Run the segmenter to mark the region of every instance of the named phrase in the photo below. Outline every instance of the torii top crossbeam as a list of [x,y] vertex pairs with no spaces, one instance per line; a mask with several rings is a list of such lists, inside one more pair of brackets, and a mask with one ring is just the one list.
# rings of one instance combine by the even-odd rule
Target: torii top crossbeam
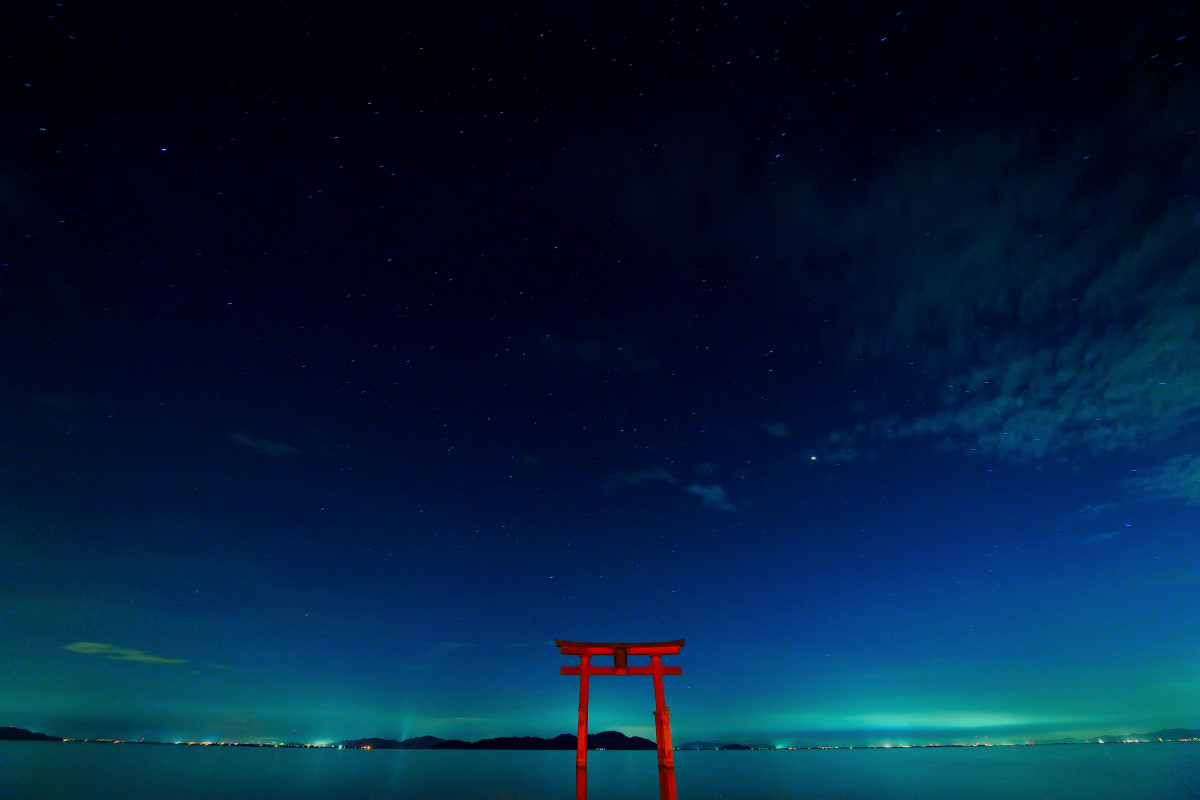
[[[588,663],[587,673],[597,675],[681,675],[681,667],[662,665],[660,659],[662,655],[678,654],[684,644],[684,639],[667,642],[621,643],[593,643],[575,642],[556,639],[556,644],[564,655],[580,655],[581,664],[561,667],[560,675],[582,675],[584,663],[590,662],[591,656],[613,656],[613,666],[598,666]],[[650,665],[628,666],[628,655],[649,655],[653,661]]]
[[564,655],[614,655],[617,650],[625,650],[628,655],[678,654],[685,643],[684,639],[665,642],[625,643],[592,643],[578,642],[556,639],[556,645]]

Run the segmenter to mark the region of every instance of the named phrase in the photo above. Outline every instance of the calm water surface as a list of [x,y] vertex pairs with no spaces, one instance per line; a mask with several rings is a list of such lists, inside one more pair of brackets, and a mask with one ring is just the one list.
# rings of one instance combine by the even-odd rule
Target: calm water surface
[[[273,800],[277,798],[400,799],[500,798],[530,800],[571,800],[574,796],[573,752],[421,751],[382,751],[120,745],[74,743],[0,742],[0,799],[67,798],[106,800],[125,798]],[[680,800],[720,798],[935,798],[1020,799],[1200,798],[1200,743],[1150,743],[1115,745],[829,751],[676,752],[677,789]],[[655,753],[606,751],[589,753],[589,800],[652,800],[658,797]]]

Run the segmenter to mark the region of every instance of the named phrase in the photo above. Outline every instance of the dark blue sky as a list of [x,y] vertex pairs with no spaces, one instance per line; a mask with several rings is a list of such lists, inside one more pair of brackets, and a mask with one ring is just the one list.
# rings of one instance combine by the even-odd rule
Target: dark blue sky
[[[577,691],[552,640],[688,640],[666,689],[676,737],[798,741],[1082,735],[1200,725],[1197,510],[1200,499],[1200,154],[1194,11],[1186,4],[1056,4],[1053,13],[1003,3],[951,11],[888,5],[643,4],[633,11],[604,4],[302,4],[27,4],[10,20],[0,127],[0,527],[1,721],[67,736],[329,740],[357,737],[552,735],[573,729]],[[649,681],[595,680],[591,727],[653,735]]]

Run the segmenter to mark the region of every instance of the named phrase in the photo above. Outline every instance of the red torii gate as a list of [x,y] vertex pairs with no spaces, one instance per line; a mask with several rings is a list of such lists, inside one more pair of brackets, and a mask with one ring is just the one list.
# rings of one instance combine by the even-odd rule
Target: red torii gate
[[[653,675],[656,706],[654,714],[658,758],[661,800],[676,800],[673,751],[670,732],[669,709],[665,704],[662,675],[681,675],[681,666],[665,666],[660,662],[663,655],[678,654],[684,645],[685,639],[663,642],[633,643],[586,643],[556,639],[556,645],[564,655],[579,655],[580,665],[560,667],[560,675],[580,675],[579,715],[576,752],[577,800],[586,800],[586,768],[589,676],[594,675]],[[628,655],[648,655],[652,662],[648,665],[628,666]],[[591,658],[596,655],[613,656],[613,666],[596,666],[591,664]]]

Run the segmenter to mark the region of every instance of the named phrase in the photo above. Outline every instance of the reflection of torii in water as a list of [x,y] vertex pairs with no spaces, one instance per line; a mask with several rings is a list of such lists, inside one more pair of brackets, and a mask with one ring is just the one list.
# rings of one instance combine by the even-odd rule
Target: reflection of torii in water
[[[662,675],[681,675],[681,666],[662,666],[661,656],[679,653],[685,639],[666,642],[634,643],[595,643],[575,642],[556,639],[556,645],[564,655],[577,655],[581,658],[579,666],[561,666],[561,675],[580,675],[579,712],[576,755],[576,800],[586,800],[586,767],[589,675],[653,675],[656,706],[654,714],[660,785],[660,800],[676,800],[673,752],[670,732],[669,709],[665,704],[662,680]],[[590,658],[596,655],[613,655],[613,666],[593,666]],[[652,662],[648,665],[628,666],[628,655],[648,655]]]

